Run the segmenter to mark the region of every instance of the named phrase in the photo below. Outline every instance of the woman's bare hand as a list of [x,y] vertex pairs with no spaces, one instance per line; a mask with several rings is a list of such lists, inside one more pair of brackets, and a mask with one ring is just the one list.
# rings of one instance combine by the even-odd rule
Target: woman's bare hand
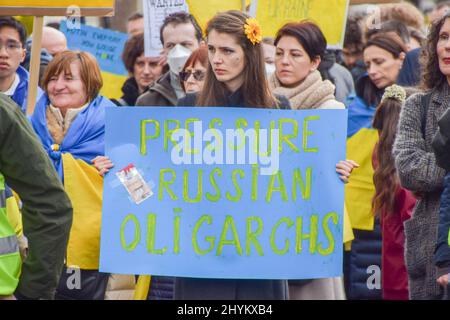
[[449,285],[449,274],[446,274],[442,276],[437,279],[437,281],[441,286],[445,288],[445,287]]
[[108,157],[104,156],[98,156],[92,160],[93,165],[95,166],[101,176],[104,176],[114,165]]
[[352,172],[354,168],[358,168],[360,166],[355,161],[351,160],[343,160],[336,164],[336,172],[340,175],[339,177],[344,183],[348,183]]

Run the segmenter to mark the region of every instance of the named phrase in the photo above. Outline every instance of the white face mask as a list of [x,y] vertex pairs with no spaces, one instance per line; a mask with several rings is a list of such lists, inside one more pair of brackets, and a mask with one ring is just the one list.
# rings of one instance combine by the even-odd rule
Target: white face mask
[[190,50],[183,46],[179,44],[178,44],[173,48],[172,48],[168,54],[167,58],[168,60],[168,64],[171,72],[175,73],[177,75],[181,72],[183,67],[190,56],[192,52]]
[[273,64],[265,63],[265,70],[267,78],[271,77],[273,73],[274,74],[276,70],[275,64]]

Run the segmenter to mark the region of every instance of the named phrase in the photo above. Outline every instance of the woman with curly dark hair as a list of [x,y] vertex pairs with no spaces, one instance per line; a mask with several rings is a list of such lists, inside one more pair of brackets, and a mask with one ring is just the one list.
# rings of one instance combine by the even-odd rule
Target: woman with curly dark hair
[[423,71],[423,81],[422,86],[426,93],[414,95],[407,100],[401,112],[397,136],[394,146],[395,163],[402,186],[420,196],[419,201],[414,209],[412,218],[405,222],[405,228],[406,246],[405,257],[409,280],[410,299],[439,299],[443,297],[444,291],[436,281],[437,273],[433,261],[438,235],[438,227],[440,198],[443,188],[445,170],[439,167],[436,162],[436,158],[432,148],[432,140],[438,128],[438,119],[450,106],[450,12],[432,25],[422,59]]
[[[416,202],[414,195],[409,191],[401,187],[395,166],[392,149],[395,138],[401,109],[407,95],[406,90],[396,84],[386,88],[381,102],[378,106],[373,121],[373,127],[379,132],[379,140],[373,152],[373,157],[375,194],[372,203],[373,212],[380,217],[382,234],[382,295],[384,300],[408,300],[408,279],[404,259],[404,245],[405,241],[403,223],[410,218]],[[408,93],[413,93],[415,90],[409,88]]]

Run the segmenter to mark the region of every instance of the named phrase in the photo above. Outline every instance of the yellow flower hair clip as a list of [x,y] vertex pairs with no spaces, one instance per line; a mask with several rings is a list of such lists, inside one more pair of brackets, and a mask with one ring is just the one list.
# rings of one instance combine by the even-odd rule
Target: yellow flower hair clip
[[262,40],[262,31],[261,27],[259,23],[256,19],[252,18],[248,18],[244,27],[245,29],[245,33],[247,37],[252,43],[254,45],[261,42]]

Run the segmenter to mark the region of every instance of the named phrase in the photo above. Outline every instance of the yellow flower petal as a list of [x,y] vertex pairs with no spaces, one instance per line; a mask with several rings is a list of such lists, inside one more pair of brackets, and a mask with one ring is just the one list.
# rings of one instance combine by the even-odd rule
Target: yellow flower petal
[[244,28],[245,33],[247,37],[252,43],[254,45],[261,42],[262,40],[262,31],[260,26],[257,20],[253,18],[249,18],[248,20],[247,18]]

